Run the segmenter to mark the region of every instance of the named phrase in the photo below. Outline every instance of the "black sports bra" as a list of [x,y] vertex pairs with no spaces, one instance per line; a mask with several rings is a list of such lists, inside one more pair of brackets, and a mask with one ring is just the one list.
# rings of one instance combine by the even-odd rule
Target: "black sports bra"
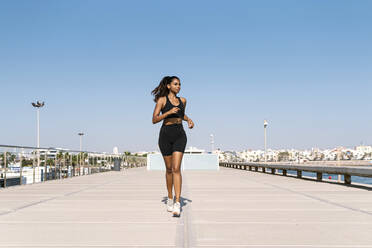
[[183,119],[184,117],[184,112],[185,110],[184,105],[180,98],[181,97],[177,97],[179,101],[179,105],[176,106],[171,103],[168,97],[168,95],[166,95],[166,103],[163,109],[161,110],[162,114],[163,114],[170,110],[174,107],[178,107],[180,109],[177,113],[173,114],[170,115],[163,119],[175,118],[179,118]]

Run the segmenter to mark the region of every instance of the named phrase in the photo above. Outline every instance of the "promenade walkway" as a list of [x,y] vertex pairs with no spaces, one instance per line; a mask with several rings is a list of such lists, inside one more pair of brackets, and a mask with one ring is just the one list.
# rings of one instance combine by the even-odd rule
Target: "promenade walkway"
[[166,210],[165,205],[166,193],[164,171],[148,171],[144,168],[134,168],[118,172],[109,172],[31,185],[10,187],[0,190],[0,247],[354,247],[372,247],[372,189],[351,187],[335,184],[317,182],[254,172],[223,168],[219,171],[183,171],[183,206],[181,218],[174,218]]

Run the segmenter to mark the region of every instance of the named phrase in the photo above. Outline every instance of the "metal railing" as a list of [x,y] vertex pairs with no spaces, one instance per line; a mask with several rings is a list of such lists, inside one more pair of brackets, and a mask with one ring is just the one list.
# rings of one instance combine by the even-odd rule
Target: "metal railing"
[[16,185],[32,184],[52,180],[61,179],[110,171],[136,167],[146,166],[147,160],[145,157],[141,157],[123,154],[112,154],[99,152],[85,151],[79,151],[67,149],[48,147],[38,147],[7,145],[0,145],[0,188]]
[[[287,171],[296,171],[298,179],[303,177],[302,172],[311,172],[316,173],[316,180],[321,182],[323,178],[323,174],[329,174],[344,175],[344,184],[351,184],[351,176],[355,176],[372,178],[372,167],[368,166],[347,166],[325,165],[306,165],[284,164],[271,164],[249,163],[225,162],[220,162],[219,165],[223,167],[233,168],[237,169],[261,172],[265,173],[267,169],[270,169],[271,173],[281,175],[287,176]],[[283,172],[281,174],[277,173],[279,169]]]

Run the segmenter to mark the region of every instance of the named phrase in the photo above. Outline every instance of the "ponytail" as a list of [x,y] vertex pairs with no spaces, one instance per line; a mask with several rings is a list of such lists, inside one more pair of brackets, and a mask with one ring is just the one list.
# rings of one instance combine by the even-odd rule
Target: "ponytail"
[[154,101],[157,102],[160,97],[165,96],[169,94],[169,90],[166,86],[172,82],[172,80],[177,79],[180,81],[178,77],[174,76],[165,76],[160,82],[158,86],[150,93],[153,95],[154,95]]

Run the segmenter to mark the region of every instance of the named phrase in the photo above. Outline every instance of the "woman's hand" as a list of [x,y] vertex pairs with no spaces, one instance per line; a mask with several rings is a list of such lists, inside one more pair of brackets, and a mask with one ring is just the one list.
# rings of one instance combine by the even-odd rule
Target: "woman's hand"
[[166,113],[168,113],[168,115],[175,114],[180,110],[178,107],[174,107]]
[[187,122],[188,122],[188,126],[191,130],[194,126],[194,125],[193,121],[189,118]]

